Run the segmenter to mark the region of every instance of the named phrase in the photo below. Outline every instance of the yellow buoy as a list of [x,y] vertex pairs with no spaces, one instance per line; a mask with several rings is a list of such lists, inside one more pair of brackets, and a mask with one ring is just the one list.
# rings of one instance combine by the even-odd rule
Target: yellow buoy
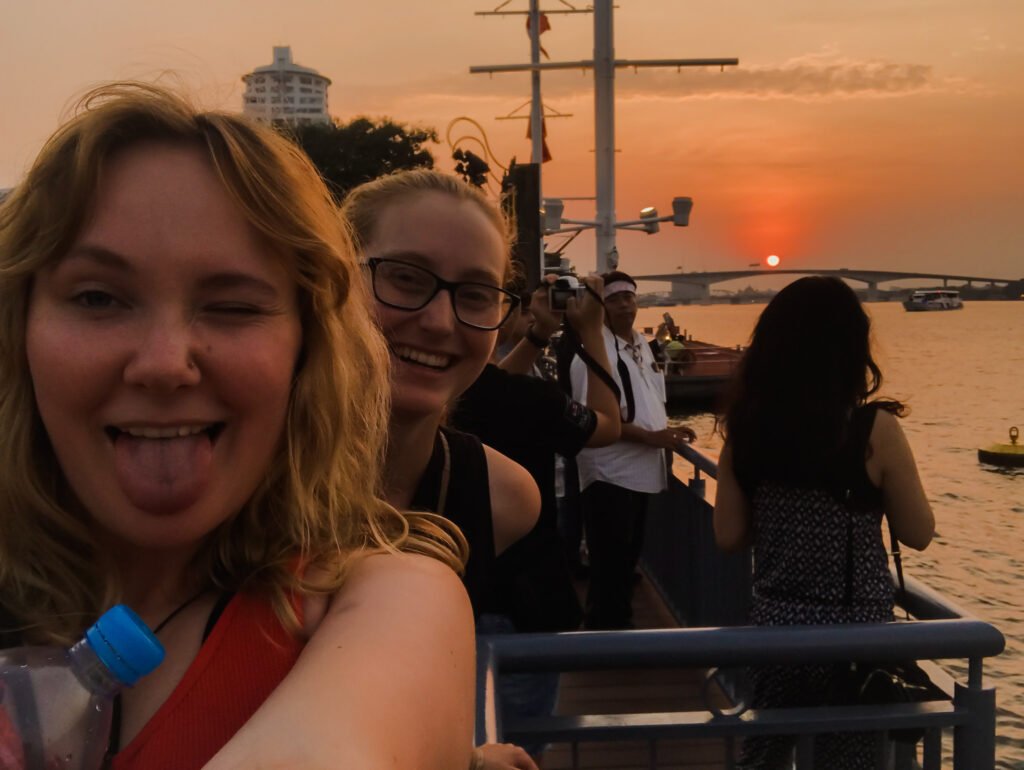
[[1009,429],[1010,444],[993,444],[983,449],[978,449],[978,457],[980,462],[1004,466],[1024,467],[1024,445],[1018,444],[1019,432],[1018,427],[1014,426]]

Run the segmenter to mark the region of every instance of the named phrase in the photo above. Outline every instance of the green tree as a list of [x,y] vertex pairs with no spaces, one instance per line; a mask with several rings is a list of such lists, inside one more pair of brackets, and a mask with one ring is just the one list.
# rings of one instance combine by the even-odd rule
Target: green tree
[[436,131],[431,128],[404,125],[386,118],[375,121],[364,117],[359,117],[346,124],[315,124],[285,127],[285,131],[308,155],[324,179],[336,201],[340,203],[348,191],[358,185],[394,171],[416,168],[433,168],[434,158],[424,144],[438,141]]
[[471,151],[467,150],[456,149],[451,156],[456,162],[455,171],[468,183],[482,188],[487,182],[487,178],[490,171],[489,164],[483,159]]

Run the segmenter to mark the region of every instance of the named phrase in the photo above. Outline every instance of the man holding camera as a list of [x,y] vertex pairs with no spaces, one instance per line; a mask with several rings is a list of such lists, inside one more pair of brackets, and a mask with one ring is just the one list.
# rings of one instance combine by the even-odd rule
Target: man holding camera
[[[610,446],[584,449],[577,455],[584,526],[590,562],[590,580],[585,611],[585,629],[624,629],[631,625],[633,576],[642,547],[647,508],[650,497],[668,487],[664,449],[675,449],[696,437],[687,427],[671,428],[667,425],[664,376],[657,368],[647,340],[632,328],[637,314],[636,282],[621,270],[604,274],[605,325],[602,330],[612,376],[621,391],[622,438]],[[585,400],[588,387],[587,367],[578,355],[572,362],[570,372],[574,399]]]

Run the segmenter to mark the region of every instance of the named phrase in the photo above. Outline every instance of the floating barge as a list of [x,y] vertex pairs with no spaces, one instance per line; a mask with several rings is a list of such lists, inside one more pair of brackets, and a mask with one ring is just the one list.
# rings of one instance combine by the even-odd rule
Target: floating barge
[[668,403],[675,404],[690,402],[715,402],[723,392],[742,356],[742,349],[724,347],[696,340],[687,340],[675,359],[663,362],[666,380],[666,398]]

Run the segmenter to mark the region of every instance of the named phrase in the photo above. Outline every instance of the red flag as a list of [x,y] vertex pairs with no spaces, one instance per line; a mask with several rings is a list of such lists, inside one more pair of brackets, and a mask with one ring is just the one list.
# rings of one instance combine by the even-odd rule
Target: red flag
[[[546,127],[546,121],[542,115],[542,162],[546,162],[553,160],[546,141],[547,132]],[[532,139],[532,120],[529,120],[527,126],[526,139]]]
[[[539,35],[551,29],[551,26],[548,18],[546,14],[542,13],[539,16]],[[530,17],[528,14],[526,20],[526,29],[529,34],[531,24]],[[550,59],[550,57],[546,50],[541,45],[540,50],[544,57]]]

